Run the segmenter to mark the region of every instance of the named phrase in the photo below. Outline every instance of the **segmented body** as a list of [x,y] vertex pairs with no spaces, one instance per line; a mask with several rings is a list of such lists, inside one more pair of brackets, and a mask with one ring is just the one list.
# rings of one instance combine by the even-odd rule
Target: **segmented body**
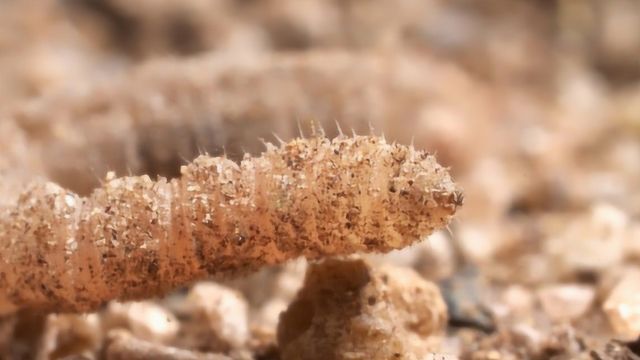
[[231,276],[301,256],[311,259],[357,252],[382,252],[404,247],[446,225],[457,208],[459,193],[447,172],[430,155],[406,146],[390,144],[377,137],[341,137],[331,140],[325,138],[299,139],[278,147],[267,145],[267,151],[258,157],[245,156],[240,164],[222,157],[202,156],[181,169],[181,177],[154,181],[147,176],[117,178],[111,177],[88,197],[83,198],[52,183],[34,183],[22,194],[16,206],[8,209],[0,217],[0,311],[26,307],[60,311],[89,311],[112,299],[132,299],[162,294],[178,286],[208,276]]

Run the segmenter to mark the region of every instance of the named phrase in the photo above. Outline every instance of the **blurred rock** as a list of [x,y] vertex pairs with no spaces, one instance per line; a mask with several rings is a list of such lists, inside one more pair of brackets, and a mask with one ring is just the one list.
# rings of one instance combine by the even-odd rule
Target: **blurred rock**
[[433,281],[439,281],[452,276],[456,269],[457,265],[456,253],[451,240],[447,234],[442,231],[438,231],[430,236],[418,245],[420,252],[420,261],[413,267],[424,277]]
[[96,358],[97,357],[92,354],[85,354],[81,355],[71,355],[60,358],[57,359],[59,360],[95,360]]
[[478,157],[469,170],[460,180],[461,185],[465,192],[465,196],[468,201],[461,210],[461,217],[472,219],[479,223],[484,224],[501,219],[503,215],[508,209],[517,193],[516,182],[516,177],[511,168],[509,168],[502,158],[494,155],[487,155]]
[[276,298],[282,299],[288,302],[292,299],[300,288],[304,279],[304,275],[307,267],[306,259],[301,258],[279,266],[266,267],[255,273],[240,278],[225,282],[224,284],[241,292],[249,303],[252,308],[259,308],[267,302]]
[[576,329],[574,327],[567,325],[554,327],[548,330],[540,355],[544,358],[563,359],[591,359],[585,351],[586,349],[583,338],[576,333]]
[[14,334],[15,328],[18,320],[17,315],[14,314],[10,315],[0,316],[0,353],[6,354],[11,352],[11,348],[16,342],[14,339]]
[[80,356],[86,354],[92,354],[101,346],[102,338],[101,324],[100,317],[96,314],[51,314],[47,318],[39,355],[43,359],[59,358],[69,356]]
[[629,270],[620,280],[610,293],[603,305],[603,309],[607,316],[612,327],[619,335],[630,338],[634,338],[640,335],[640,270]]
[[517,324],[510,329],[510,334],[513,340],[512,341],[514,345],[521,346],[526,348],[528,353],[533,354],[539,354],[543,345],[544,340],[544,334],[540,331],[532,326],[525,324]]
[[576,284],[560,284],[546,286],[540,289],[537,293],[538,297],[543,309],[550,319],[558,322],[575,320],[585,315],[590,309],[593,304],[595,297],[595,289],[591,286]]
[[197,283],[190,291],[185,302],[184,314],[188,317],[184,324],[183,332],[188,335],[180,337],[183,343],[188,343],[189,347],[204,351],[213,351],[224,352],[244,346],[249,338],[248,319],[248,304],[240,293],[227,287],[210,282]]
[[268,329],[273,330],[274,335],[281,314],[288,308],[289,302],[279,298],[275,298],[267,302],[259,308],[256,311],[252,318],[252,322],[264,329]]
[[583,272],[603,270],[621,262],[625,254],[625,245],[628,234],[628,219],[626,214],[620,210],[612,206],[604,204],[599,204],[592,207],[590,212],[571,221],[560,235],[547,240],[545,246],[548,253],[558,262],[558,266],[568,272]]
[[438,281],[446,278],[450,276],[454,273],[456,266],[456,253],[451,240],[445,231],[438,231],[420,242],[404,249],[392,251],[386,254],[382,254],[364,255],[365,258],[376,264],[388,264],[396,266],[403,266],[413,268],[424,277],[433,281]]
[[640,259],[640,222],[636,222],[631,226],[630,235],[627,244],[627,253],[628,257],[636,260]]
[[614,120],[618,121],[628,130],[638,133],[640,132],[640,84],[637,84],[629,89],[623,90],[613,99],[614,103],[612,116]]
[[280,315],[286,308],[302,285],[307,265],[306,259],[298,259],[281,266],[268,267],[245,277],[226,282],[227,285],[242,292],[249,304],[249,322],[252,326],[260,328],[262,331],[269,332],[275,339],[275,334]]
[[460,226],[456,234],[457,243],[465,259],[475,264],[480,264],[490,262],[498,251],[504,246],[504,237],[502,231],[497,227],[486,224],[476,224],[466,223]]
[[111,302],[103,316],[103,327],[106,331],[117,328],[126,329],[132,333],[136,338],[152,342],[165,343],[171,340],[175,337],[179,330],[180,325],[177,318],[170,312],[156,303],[149,301],[143,301],[141,302],[131,302],[125,303]]
[[633,0],[613,0],[606,2],[606,6],[595,6],[600,15],[594,30],[594,38],[591,44],[594,50],[594,57],[600,70],[616,81],[625,82],[638,78],[640,74],[640,65],[636,56],[640,50],[640,4]]
[[478,273],[477,269],[473,267],[467,267],[460,270],[452,277],[441,282],[442,293],[447,306],[449,321],[449,325],[453,327],[475,329],[487,333],[492,333],[495,329],[494,320],[489,308],[486,303],[483,291],[484,287]]
[[595,359],[599,359],[626,360],[640,360],[640,350],[637,346],[640,338],[636,340],[628,343],[622,341],[614,340],[609,341],[604,347],[605,348],[598,351],[593,352],[597,355],[592,357]]
[[502,294],[501,299],[503,303],[507,308],[507,315],[511,316],[520,317],[529,315],[532,310],[534,302],[534,297],[531,291],[524,287],[519,285],[510,285]]
[[231,360],[232,358],[223,355],[198,353],[193,351],[166,346],[138,339],[125,331],[120,330],[109,332],[105,353],[106,360]]

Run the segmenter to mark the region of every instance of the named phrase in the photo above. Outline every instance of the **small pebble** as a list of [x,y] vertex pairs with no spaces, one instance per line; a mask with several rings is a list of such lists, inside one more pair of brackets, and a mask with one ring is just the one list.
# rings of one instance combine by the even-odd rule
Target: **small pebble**
[[543,309],[551,320],[559,322],[576,320],[583,316],[589,311],[593,304],[596,295],[594,287],[578,284],[562,284],[546,286],[540,289],[537,294]]
[[248,319],[248,303],[239,292],[212,282],[202,282],[195,285],[190,291],[186,299],[186,310],[192,317],[191,323],[205,332],[199,331],[204,336],[204,340],[210,344],[218,344],[215,346],[210,346],[207,350],[214,350],[225,351],[243,346],[249,338]]
[[174,338],[178,332],[180,325],[176,317],[170,312],[161,306],[151,301],[144,301],[140,302],[130,302],[126,303],[112,302],[110,303],[104,316],[104,326],[107,330],[117,328],[123,328],[128,330],[137,338],[151,342],[164,343],[168,342]]
[[547,252],[558,260],[560,266],[571,272],[596,271],[604,270],[621,262],[625,254],[625,244],[628,237],[628,217],[624,212],[610,205],[604,204],[594,205],[589,213],[577,218],[570,223],[563,233],[556,237],[548,239],[546,246]]
[[508,309],[508,315],[517,316],[524,316],[529,315],[533,307],[534,299],[532,292],[523,286],[517,285],[511,285],[503,292],[501,300]]
[[613,289],[606,300],[603,305],[603,309],[607,316],[611,325],[618,335],[631,339],[640,336],[640,270],[633,269],[628,271],[621,279]]
[[67,356],[79,356],[85,353],[91,353],[100,348],[102,340],[101,322],[100,317],[96,314],[51,314],[47,316],[45,328],[39,351],[41,358],[47,358]]
[[[441,282],[442,293],[447,305],[450,326],[461,328],[471,328],[479,330],[489,334],[495,330],[494,315],[488,305],[486,297],[482,290],[483,286],[477,268],[469,266],[461,269],[452,277]],[[504,311],[497,310],[502,314]]]

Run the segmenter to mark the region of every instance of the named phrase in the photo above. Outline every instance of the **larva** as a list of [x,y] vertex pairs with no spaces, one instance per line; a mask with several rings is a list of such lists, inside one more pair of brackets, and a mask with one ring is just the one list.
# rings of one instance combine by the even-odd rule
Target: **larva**
[[380,138],[364,136],[339,137],[332,140],[322,137],[294,140],[277,147],[267,143],[267,150],[259,157],[246,156],[239,164],[223,157],[201,156],[181,169],[181,177],[169,181],[163,178],[153,182],[148,176],[110,178],[85,199],[52,183],[35,183],[22,193],[16,205],[0,216],[0,309],[6,312],[16,308],[33,308],[55,311],[88,311],[111,299],[132,299],[162,294],[175,287],[206,276],[231,276],[301,256],[311,259],[362,252],[383,252],[404,247],[446,225],[456,210],[460,194],[448,173],[431,155],[403,145],[391,144]]
[[487,127],[460,126],[469,122],[486,123],[487,104],[483,99],[484,90],[461,73],[433,59],[407,54],[355,54],[337,51],[321,51],[302,54],[264,55],[248,59],[241,56],[209,55],[191,59],[156,61],[136,67],[129,76],[98,86],[93,86],[79,94],[67,92],[46,97],[16,110],[15,117],[28,134],[34,150],[40,152],[51,180],[86,196],[108,170],[136,175],[147,174],[175,177],[180,165],[205,151],[215,155],[225,154],[238,161],[245,152],[257,155],[261,150],[256,138],[270,138],[273,132],[286,141],[299,135],[300,122],[306,134],[310,134],[308,123],[312,120],[324,129],[329,137],[338,135],[336,120],[345,131],[353,129],[359,134],[368,133],[370,126],[384,133],[389,139],[408,144],[414,135],[416,148],[437,150],[440,159],[461,169],[461,159],[467,157],[464,147],[472,129],[474,138],[482,138]]

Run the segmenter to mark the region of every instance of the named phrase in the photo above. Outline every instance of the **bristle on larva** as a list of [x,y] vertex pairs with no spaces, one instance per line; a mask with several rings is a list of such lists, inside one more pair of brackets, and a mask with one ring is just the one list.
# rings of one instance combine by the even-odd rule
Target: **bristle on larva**
[[112,299],[133,299],[163,294],[176,287],[207,276],[233,276],[301,256],[311,259],[362,252],[383,252],[404,247],[447,225],[462,198],[447,172],[431,155],[406,146],[386,143],[381,137],[341,137],[331,140],[324,138],[299,139],[279,146],[267,145],[267,150],[259,157],[245,156],[240,165],[225,158],[202,156],[181,169],[181,177],[169,181],[163,178],[153,181],[147,176],[117,178],[109,176],[103,186],[84,199],[52,183],[33,183],[20,197],[17,204],[0,215],[0,313],[20,308],[31,308],[49,311],[89,311]]

